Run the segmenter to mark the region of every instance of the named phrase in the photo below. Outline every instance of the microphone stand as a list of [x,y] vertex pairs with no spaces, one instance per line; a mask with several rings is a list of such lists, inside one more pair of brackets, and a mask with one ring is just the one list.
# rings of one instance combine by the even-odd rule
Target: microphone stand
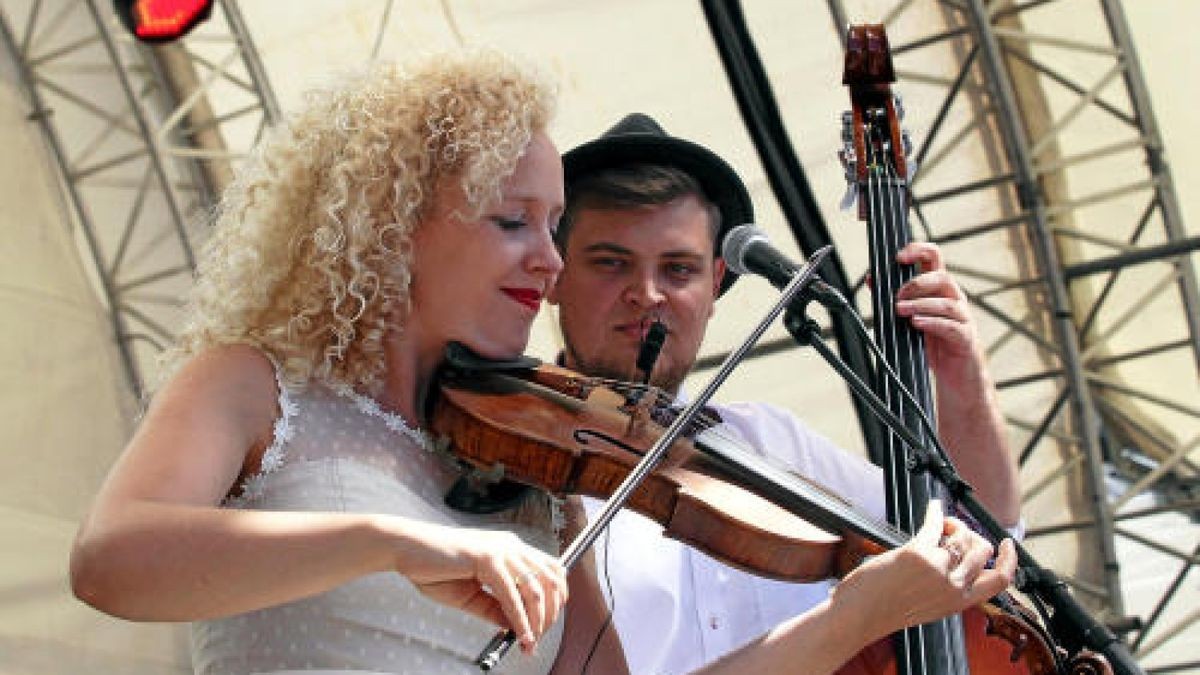
[[[932,452],[926,445],[821,339],[819,324],[806,315],[807,303],[789,307],[784,317],[784,324],[799,346],[812,346],[849,386],[855,395],[870,408],[883,423],[906,443],[913,452],[915,460],[906,464],[911,472],[927,471],[944,486],[964,511],[976,520],[985,535],[996,542],[1008,536],[1006,531],[975,497],[971,485],[960,477],[944,454]],[[1014,541],[1018,557],[1016,585],[1019,590],[1036,598],[1054,609],[1048,629],[1074,653],[1084,647],[1105,657],[1117,675],[1145,675],[1145,671],[1137,664],[1127,647],[1114,633],[1094,618],[1072,595],[1064,582],[1052,571],[1041,566],[1019,542]],[[880,368],[886,377],[895,377],[885,368]]]
[[[727,357],[718,372],[699,394],[672,422],[615,489],[598,514],[576,537],[560,556],[560,563],[569,570],[592,545],[641,483],[646,478],[737,365],[770,325],[784,310],[798,293],[814,280],[816,269],[832,250],[832,246],[826,246],[813,253],[804,267],[797,271],[782,293],[781,297],[740,346]],[[475,660],[475,664],[483,671],[491,671],[516,642],[516,633],[510,629],[500,629],[484,647]]]

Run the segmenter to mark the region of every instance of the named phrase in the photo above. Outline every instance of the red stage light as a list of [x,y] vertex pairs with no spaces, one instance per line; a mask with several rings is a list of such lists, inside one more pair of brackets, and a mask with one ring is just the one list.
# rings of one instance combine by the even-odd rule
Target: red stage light
[[209,17],[213,4],[212,0],[113,0],[118,15],[129,30],[140,40],[148,42],[166,42],[182,37],[199,23]]

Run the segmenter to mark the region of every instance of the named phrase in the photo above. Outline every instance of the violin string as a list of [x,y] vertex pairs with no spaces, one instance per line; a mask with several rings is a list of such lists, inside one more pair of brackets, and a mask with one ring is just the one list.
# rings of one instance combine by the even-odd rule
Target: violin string
[[[875,354],[878,365],[887,371],[896,390],[913,408],[922,427],[914,432],[926,445],[931,444],[941,460],[950,464],[949,457],[937,436],[935,425],[925,410],[929,407],[928,389],[922,399],[926,403],[920,403],[917,396],[905,386],[899,375],[888,362],[873,342],[867,341]],[[914,349],[914,363],[918,364],[914,369],[916,373],[927,372],[927,356],[923,350]],[[893,184],[899,185],[899,178],[894,165],[889,162],[884,163]],[[867,333],[866,328],[859,319],[859,328],[865,337]],[[903,216],[904,210],[896,211]],[[921,381],[914,376],[913,382]],[[897,191],[891,193],[896,196]]]
[[[601,385],[622,394],[640,394],[649,393],[657,408],[669,408],[675,403],[676,399],[657,387],[623,381],[604,378],[588,378],[588,383]],[[720,420],[701,411],[692,420],[693,424],[701,425],[705,428],[719,424]]]
[[[721,424],[721,420],[708,415],[700,414],[692,423],[701,427],[692,431],[703,431],[714,440],[727,443],[740,452],[749,456],[760,457],[776,468],[808,485],[816,490],[802,490],[806,498],[812,503],[830,513],[846,513],[853,516],[866,529],[880,532],[894,540],[906,540],[909,535],[886,521],[863,511],[853,504],[849,513],[846,508],[847,503],[823,486],[795,472],[771,462],[769,456],[761,455],[748,446],[744,439],[734,434]],[[674,398],[657,387],[647,387],[633,383],[603,378],[589,378],[589,382],[598,384],[602,383],[618,392],[648,390],[655,401],[668,405],[674,403]]]
[[[896,349],[904,353],[912,392],[906,391],[907,397],[897,395],[895,402],[901,419],[907,420],[911,414],[924,419],[931,406],[930,385],[927,362],[921,333],[912,328],[902,331],[898,320],[893,324]],[[886,133],[891,146],[881,145],[886,188],[880,196],[888,202],[883,210],[893,242],[890,252],[892,256],[912,240],[907,221],[907,193],[902,179],[898,174],[897,153],[903,152],[903,147],[895,143],[890,126],[879,133]],[[918,629],[915,636],[922,645],[928,639],[939,639],[944,643],[931,648],[948,656],[948,665],[961,663],[965,656],[962,643],[956,644],[951,631],[926,635],[926,630]],[[894,309],[895,294],[902,285],[920,273],[916,266],[894,265],[896,287],[885,296]],[[915,511],[919,507],[912,498],[907,471],[900,482],[906,491],[910,522],[916,527],[918,515]],[[911,429],[923,448],[928,446],[927,427],[932,435],[936,436],[931,423]],[[920,659],[925,660],[931,647],[921,646],[919,650]],[[946,503],[947,513],[956,508],[954,504]],[[904,388],[902,381],[896,381],[897,388]],[[935,497],[938,493],[935,485],[931,490]]]
[[[910,330],[905,345],[909,354],[910,377],[908,381],[913,383],[913,395],[915,399],[913,403],[917,410],[926,410],[929,406],[929,398],[926,355],[921,343],[920,333]],[[895,233],[897,250],[908,243],[906,239],[911,241],[911,236],[908,232],[906,213],[903,202],[905,198],[901,181],[893,161],[888,161],[885,166],[892,188],[887,192],[891,203],[891,212],[896,220],[891,229]],[[902,283],[911,280],[917,273],[916,269],[905,270],[899,269]],[[914,430],[920,440],[925,441],[925,429]],[[903,148],[896,148],[895,152],[900,152]],[[892,154],[887,157],[891,160]]]
[[[875,118],[868,120],[869,141],[866,145],[871,155],[868,193],[871,218],[868,229],[873,240],[874,260],[878,274],[875,304],[880,339],[886,343],[880,346],[887,352],[888,361],[895,364],[899,348],[896,330],[895,307],[896,292],[894,275],[899,273],[894,259],[895,251],[889,246],[894,243],[883,229],[889,226],[883,201],[883,175],[885,162],[882,134]],[[898,524],[908,523],[914,527],[916,523],[903,454],[904,448],[900,440],[894,433],[885,433],[887,441],[887,460],[891,469],[884,472],[885,478],[890,477],[890,488],[885,491],[889,511]],[[905,638],[898,643],[903,655],[897,654],[903,662],[911,664],[914,656],[922,660],[918,664],[917,672],[926,672],[924,661],[924,631],[918,629],[904,631]],[[903,409],[898,411],[893,393],[893,384],[888,378],[879,376],[876,388],[889,410],[903,418]]]

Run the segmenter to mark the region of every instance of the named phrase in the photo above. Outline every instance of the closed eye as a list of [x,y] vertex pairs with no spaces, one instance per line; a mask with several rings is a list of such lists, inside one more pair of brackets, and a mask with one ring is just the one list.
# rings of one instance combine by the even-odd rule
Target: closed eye
[[519,218],[511,218],[496,216],[491,219],[501,230],[508,231],[512,231],[520,229],[526,226],[525,221]]

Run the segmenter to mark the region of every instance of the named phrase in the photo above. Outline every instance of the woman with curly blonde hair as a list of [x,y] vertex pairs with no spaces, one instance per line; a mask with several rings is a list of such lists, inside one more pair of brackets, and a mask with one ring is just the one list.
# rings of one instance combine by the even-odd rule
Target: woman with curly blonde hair
[[[498,625],[513,629],[524,652],[501,661],[498,673],[625,672],[627,667],[593,574],[583,565],[567,573],[553,556],[561,548],[562,504],[540,491],[528,491],[515,507],[489,515],[453,510],[442,499],[461,471],[420,427],[427,392],[448,345],[458,341],[485,358],[506,359],[523,353],[535,315],[563,265],[552,239],[564,202],[561,159],[545,131],[555,104],[552,90],[537,74],[493,52],[441,56],[409,71],[383,65],[310,96],[306,107],[268,137],[225,195],[196,283],[190,321],[168,358],[170,374],[83,521],[72,553],[71,580],[76,596],[104,612],[132,620],[193,622],[193,659],[197,673],[295,672],[475,672],[473,658]],[[822,672],[876,636],[863,632],[881,594],[902,586],[924,603],[902,612],[905,622],[962,608],[940,573],[930,580],[928,561],[904,547],[861,568],[837,601],[797,618],[711,667],[714,672],[774,672],[805,654],[806,672]],[[568,499],[571,527],[581,520],[577,498]],[[987,557],[971,556],[971,572],[978,575]]]
[[[81,528],[71,560],[75,594],[105,612],[135,620],[193,620],[194,659],[198,673],[243,672],[314,668],[429,671],[440,661],[463,661],[501,624],[516,627],[527,650],[552,627],[567,594],[549,498],[534,494],[518,509],[488,517],[452,512],[440,497],[457,472],[417,426],[429,383],[449,341],[463,341],[485,357],[519,356],[542,299],[562,265],[550,237],[562,207],[561,161],[545,130],[554,109],[554,90],[534,72],[492,52],[432,59],[410,70],[382,65],[310,95],[306,106],[265,140],[224,196],[193,294],[191,316],[167,362],[170,374]],[[512,660],[528,672],[546,671],[556,649]],[[536,578],[539,597],[516,590],[522,578]]]

